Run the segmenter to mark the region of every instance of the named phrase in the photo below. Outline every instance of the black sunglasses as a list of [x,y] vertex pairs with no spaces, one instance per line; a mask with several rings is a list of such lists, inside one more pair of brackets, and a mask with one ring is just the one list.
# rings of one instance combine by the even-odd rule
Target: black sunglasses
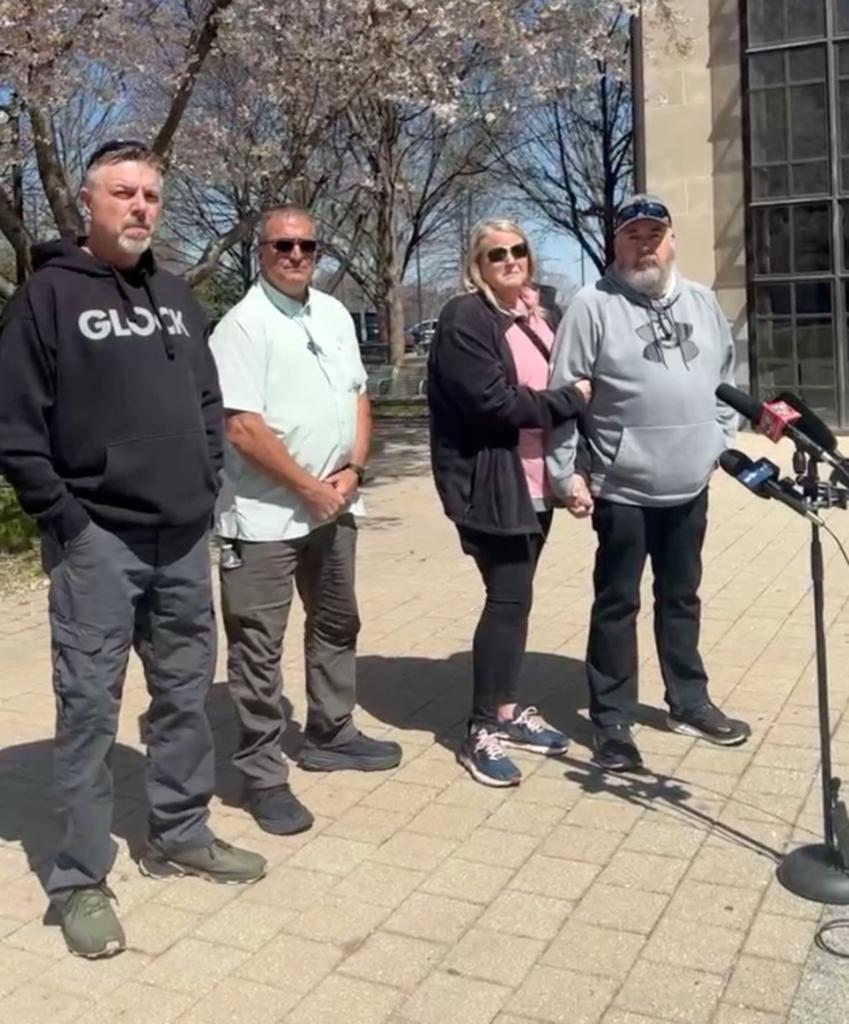
[[503,246],[492,248],[487,253],[487,257],[490,263],[498,263],[503,262],[510,256],[516,260],[524,258],[528,256],[528,244],[523,242],[514,245],[508,248]]
[[141,151],[145,153],[151,153],[150,147],[146,142],[136,139],[117,139],[105,143],[95,149],[89,157],[86,166],[86,170],[90,169],[92,165],[107,155],[125,150],[130,151]]
[[641,201],[624,207],[617,212],[616,223],[617,229],[637,219],[646,218],[662,221],[671,226],[671,216],[668,210],[663,204],[651,201]]
[[315,239],[283,238],[264,241],[259,244],[269,246],[282,255],[291,255],[297,245],[303,256],[313,256],[317,252],[318,244]]

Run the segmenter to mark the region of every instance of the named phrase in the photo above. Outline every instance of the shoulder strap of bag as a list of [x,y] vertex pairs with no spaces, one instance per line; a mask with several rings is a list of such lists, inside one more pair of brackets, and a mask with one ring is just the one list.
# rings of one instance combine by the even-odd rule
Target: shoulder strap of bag
[[514,322],[523,332],[536,347],[547,363],[550,362],[551,352],[540,337],[530,326],[526,320],[517,318]]

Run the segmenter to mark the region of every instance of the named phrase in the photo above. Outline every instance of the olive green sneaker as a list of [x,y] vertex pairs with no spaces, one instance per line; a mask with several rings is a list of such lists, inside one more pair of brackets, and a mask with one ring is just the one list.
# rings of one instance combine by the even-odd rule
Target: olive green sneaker
[[97,885],[74,888],[55,895],[52,900],[59,913],[62,933],[69,951],[76,956],[94,959],[112,956],[123,951],[126,947],[125,933],[109,901],[116,898],[105,882]]
[[168,879],[189,875],[195,876],[220,884],[249,884],[257,881],[264,876],[267,864],[262,856],[233,846],[219,839],[213,839],[208,846],[175,853],[164,853],[151,848],[139,861],[140,872],[145,876],[156,879]]

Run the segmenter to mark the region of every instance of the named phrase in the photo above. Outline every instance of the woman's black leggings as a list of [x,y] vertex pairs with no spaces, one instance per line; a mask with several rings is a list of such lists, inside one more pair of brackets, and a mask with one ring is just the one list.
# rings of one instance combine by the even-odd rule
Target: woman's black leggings
[[529,618],[533,596],[533,581],[540,554],[551,527],[552,511],[538,513],[541,533],[505,537],[459,528],[463,550],[475,559],[486,588],[486,600],[474,635],[473,650],[473,707],[471,720],[474,725],[496,725],[498,705],[515,702],[520,672],[526,645]]

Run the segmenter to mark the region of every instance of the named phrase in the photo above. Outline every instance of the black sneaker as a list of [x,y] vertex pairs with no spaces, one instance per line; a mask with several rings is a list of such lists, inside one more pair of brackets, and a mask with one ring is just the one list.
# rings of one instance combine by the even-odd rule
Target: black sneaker
[[293,835],[307,830],[314,824],[314,818],[310,811],[302,804],[292,792],[288,783],[274,787],[249,790],[246,796],[247,808],[260,828],[267,832],[277,835]]
[[620,724],[597,730],[593,739],[593,760],[604,770],[619,772],[637,771],[643,767],[642,757],[631,735],[629,726]]
[[668,727],[674,732],[685,735],[694,736],[722,746],[735,746],[744,743],[751,734],[751,728],[746,722],[729,718],[710,701],[696,710],[678,712],[670,712],[667,716]]
[[352,738],[340,744],[318,746],[308,739],[304,743],[299,758],[299,765],[303,770],[329,772],[343,770],[370,771],[379,771],[392,769],[399,764],[402,756],[402,749],[399,744],[393,741],[376,740],[358,732]]

